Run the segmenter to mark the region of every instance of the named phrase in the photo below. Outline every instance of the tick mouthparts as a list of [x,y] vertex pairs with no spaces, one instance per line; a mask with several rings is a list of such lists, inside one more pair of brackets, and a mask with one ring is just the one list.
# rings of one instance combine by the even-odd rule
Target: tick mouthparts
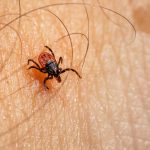
[[80,76],[79,74],[79,78],[83,78]]
[[57,82],[59,82],[60,84],[61,80],[61,77],[60,76],[56,78]]

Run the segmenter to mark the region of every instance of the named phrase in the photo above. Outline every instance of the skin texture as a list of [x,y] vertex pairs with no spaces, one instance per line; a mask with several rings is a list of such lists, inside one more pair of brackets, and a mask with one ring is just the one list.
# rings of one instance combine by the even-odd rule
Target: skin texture
[[[0,22],[0,57],[1,61],[0,66],[0,149],[5,150],[37,150],[62,149],[66,150],[77,149],[87,150],[96,149],[110,149],[115,150],[130,149],[147,150],[150,146],[150,96],[149,87],[150,75],[149,28],[150,24],[149,19],[149,10],[148,0],[138,2],[135,0],[114,1],[104,0],[98,1],[104,6],[122,14],[132,21],[136,29],[136,38],[134,38],[134,31],[131,25],[124,19],[118,15],[109,11],[99,8],[97,0],[90,0],[86,2],[92,4],[89,6],[85,5],[65,5],[49,7],[28,13],[31,10],[54,3],[60,3],[56,0],[51,1],[45,0],[22,0],[20,1],[0,0],[0,13],[1,17]],[[81,80],[72,72],[65,73],[61,76],[63,82],[59,83],[54,79],[48,82],[49,90],[45,90],[42,83],[45,75],[35,70],[27,70],[27,60],[30,58],[37,61],[38,56],[41,52],[46,51],[44,46],[47,45],[53,49],[57,60],[62,56],[63,58],[62,68],[71,67],[77,70],[81,74],[82,78]],[[89,39],[89,47],[86,55],[87,46],[87,41],[84,35],[78,34],[73,34],[58,40],[61,37],[69,33],[84,33]],[[7,25],[5,24],[27,12],[27,14]],[[85,1],[66,1],[64,2],[78,2],[82,3]],[[95,7],[90,6],[95,5]]]

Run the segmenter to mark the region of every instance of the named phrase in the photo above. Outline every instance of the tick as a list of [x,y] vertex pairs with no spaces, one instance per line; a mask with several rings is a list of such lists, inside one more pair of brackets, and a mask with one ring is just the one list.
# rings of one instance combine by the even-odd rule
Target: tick
[[[71,68],[69,68],[63,69],[59,67],[60,63],[62,63],[63,59],[64,58],[60,57],[58,62],[56,61],[55,56],[52,50],[48,46],[44,46],[50,51],[50,53],[46,52],[43,52],[39,55],[38,60],[40,64],[40,65],[32,59],[28,59],[28,66],[30,62],[32,62],[37,66],[31,66],[27,69],[35,69],[43,73],[47,73],[49,75],[44,79],[43,83],[45,88],[49,89],[46,85],[46,81],[53,78],[54,76],[55,78],[60,84],[61,80],[61,79],[60,75],[65,72],[68,71],[73,71],[80,79],[81,77],[77,71]],[[41,64],[41,68],[40,66]]]

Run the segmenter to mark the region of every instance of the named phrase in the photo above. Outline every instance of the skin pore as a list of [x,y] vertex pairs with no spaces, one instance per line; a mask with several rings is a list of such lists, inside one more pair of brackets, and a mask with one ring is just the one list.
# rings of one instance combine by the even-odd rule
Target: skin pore
[[[74,149],[99,149],[112,149],[116,150],[127,149],[148,149],[150,146],[150,107],[149,76],[150,72],[149,63],[150,54],[149,49],[149,34],[148,9],[148,0],[137,4],[135,0],[125,0],[121,3],[117,0],[112,2],[103,0],[90,0],[85,2],[91,5],[84,5],[84,1],[65,1],[67,4],[62,5],[62,1],[56,0],[31,0],[33,1],[25,0],[18,1],[2,0],[0,3],[1,8],[0,11],[0,60],[1,58],[0,68],[0,149],[15,150],[25,150]],[[54,52],[58,62],[59,56],[63,57],[63,63],[59,65],[63,68],[71,67],[77,70],[82,77],[80,80],[73,72],[69,72],[62,74],[62,82],[58,83],[55,79],[47,82],[49,90],[44,89],[43,85],[43,81],[46,75],[34,70],[28,70],[27,59],[33,59],[38,63],[38,56],[42,51],[47,51],[43,46],[48,45]],[[124,18],[111,11],[98,7],[99,4],[118,12],[133,22],[136,32],[136,37],[132,25]],[[49,4],[57,4],[60,4],[51,6]],[[79,4],[70,4],[74,2]]]

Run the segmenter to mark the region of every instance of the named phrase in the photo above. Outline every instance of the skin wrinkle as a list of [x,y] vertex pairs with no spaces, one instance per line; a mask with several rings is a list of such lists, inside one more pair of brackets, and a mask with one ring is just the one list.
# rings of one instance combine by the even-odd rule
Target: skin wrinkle
[[[107,92],[106,96],[107,110],[108,111],[107,116],[108,120],[113,128],[113,130],[116,136],[117,135],[120,137],[117,133],[113,123],[113,120],[108,116],[111,116],[112,113],[111,108],[109,103],[110,99],[109,101],[109,95],[111,95],[111,92],[109,92],[110,90],[109,89],[109,85],[107,81],[107,76],[104,70],[106,69],[103,69],[103,65],[102,64],[101,68],[103,74],[105,85],[106,90]],[[114,149],[118,149],[116,145],[116,148]],[[100,63],[101,65],[102,63],[103,62]],[[113,97],[112,95],[111,97]],[[117,145],[117,143],[115,144]]]
[[[103,70],[105,70],[102,64],[103,64],[101,60],[102,59],[97,59],[100,57],[96,57],[97,56],[101,55],[102,52],[101,52],[97,55],[95,55],[95,62],[96,65],[97,61],[99,61],[99,66],[101,69],[100,68],[102,76],[105,83],[104,89],[105,88],[107,92],[106,93],[106,102],[108,103],[109,97],[110,96],[107,96],[111,94],[108,89],[108,87],[106,76],[107,78],[105,71]],[[108,23],[104,22],[105,26],[104,25],[102,30],[103,32],[103,37],[102,35],[103,39],[102,37],[101,42],[102,43],[105,43],[104,39],[105,39],[105,35],[107,28],[106,24]],[[103,150],[104,148],[105,150],[104,145],[104,141],[102,137],[103,133],[104,134],[102,131],[101,136],[101,142],[103,146],[101,146]],[[101,44],[99,48],[101,51],[103,48],[102,49],[103,45]],[[95,32],[96,31],[92,31],[93,35]],[[97,49],[97,46],[95,46],[95,49]],[[91,70],[91,72],[94,72],[94,70]],[[108,105],[106,106],[108,111],[108,107],[107,108]],[[94,66],[90,67],[93,68],[94,68]],[[108,121],[109,121],[109,117],[107,116],[108,117]],[[101,126],[102,128],[102,125]]]
[[[95,148],[96,150],[96,144],[95,146],[96,141],[95,143],[94,139],[91,138],[94,136],[95,132],[94,134],[91,128],[94,127],[90,125],[92,124],[90,123],[91,121],[90,122],[91,118],[90,112],[91,114],[90,110],[91,106],[90,103],[88,104],[86,105],[88,105],[87,110],[88,110],[87,117],[88,117],[87,120],[88,120],[87,124],[87,128],[90,129],[88,133],[90,136],[89,135],[90,139],[88,139],[92,141],[92,144],[90,144],[90,148],[93,148],[91,149]],[[92,136],[90,135],[94,135]],[[91,104],[92,104],[93,103],[91,103]],[[95,126],[95,125],[94,124],[94,126]]]
[[[144,56],[145,56],[143,50],[142,52],[142,63],[143,61],[142,65],[144,73],[144,77],[146,81],[149,81],[147,76],[148,74],[149,73],[145,70],[149,70],[146,68],[146,65],[145,60],[146,60]],[[141,94],[139,95],[143,98],[141,98],[141,102],[143,106],[143,110],[146,110],[146,106],[145,108],[146,104],[145,106],[143,99],[144,101],[144,97],[141,96],[143,95],[141,91],[143,90],[141,89],[140,88],[139,83],[138,85],[139,91]],[[148,122],[150,125],[150,119],[148,115],[149,114],[145,114],[147,115]],[[147,89],[149,89],[148,85],[146,84]],[[138,82],[137,81],[137,83],[138,83]]]
[[[135,137],[133,139],[133,143],[134,149],[138,148],[135,146],[137,145],[134,132],[133,122],[131,109],[129,103],[130,97],[129,99],[127,92],[128,94],[128,91],[126,87],[128,87],[128,86],[130,82],[130,79],[128,82],[125,82],[125,77],[124,76],[122,69],[121,68],[122,77],[123,77],[122,81],[124,81],[125,83],[124,82],[125,87],[124,91],[126,92],[124,93],[126,96],[126,100],[125,98],[128,110],[128,115],[130,126],[132,130],[132,137]],[[129,60],[128,60],[129,68],[131,73],[130,76],[132,74],[131,67],[130,68],[131,64]],[[128,55],[128,53],[126,53],[127,57],[127,59],[129,58]]]
[[[84,57],[85,58],[86,58],[86,57],[88,53],[90,39],[89,39],[89,25],[90,23],[88,13],[84,0],[82,0],[84,5],[84,7],[86,14],[88,22],[87,27],[88,25],[87,29],[88,27],[88,32],[87,30],[88,34],[87,32],[88,40],[89,41],[87,45],[87,49]],[[88,129],[87,133],[88,131],[87,135],[89,143],[89,149],[92,149],[92,139],[90,135],[91,135],[91,131],[89,123],[87,123],[87,129]],[[87,108],[87,110],[86,114],[87,118],[84,119],[88,121],[89,121],[89,117],[88,113],[89,115],[88,109],[90,108]],[[85,59],[84,60],[83,61],[82,68],[83,68],[85,61]]]
[[[141,102],[143,107],[143,110],[145,110],[145,105],[144,105],[144,101],[143,100],[145,99],[143,97],[142,95],[144,95],[141,92],[142,89],[140,89],[140,86],[137,80],[135,77],[134,80],[136,83],[138,89],[137,89],[139,94],[140,93],[139,95],[141,100]],[[149,123],[149,119],[148,118],[150,118],[148,117],[148,114],[146,114],[147,115],[147,118]],[[134,73],[134,70],[132,72],[133,75],[137,75]],[[144,62],[144,58],[142,62]],[[131,61],[129,60],[129,62]],[[130,57],[129,57],[130,58]],[[131,63],[130,63],[131,64]],[[131,66],[131,65],[130,65]],[[143,66],[143,65],[142,65]],[[148,80],[147,80],[148,81]]]
[[[143,56],[142,54],[143,58],[142,56],[143,60],[142,58],[143,64],[143,68],[145,75],[144,73],[146,81],[149,81],[148,74],[148,70],[147,72],[148,68],[146,62],[146,57],[145,59],[146,54],[143,50],[142,52]],[[146,49],[145,46],[146,43],[143,42],[142,47],[142,49]],[[147,88],[148,90],[148,85]],[[147,84],[146,83],[146,85],[147,85]]]
[[[139,96],[142,104],[143,110],[144,111],[145,110],[146,112],[144,101],[143,102],[144,99],[142,95],[143,95],[141,92],[142,89],[141,89],[139,84],[136,78],[134,78],[134,82],[136,83],[138,92],[139,94],[140,92]],[[149,115],[146,113],[145,113],[147,117],[148,121],[149,125],[150,123]],[[133,74],[136,74],[134,72],[133,70]]]
[[[79,127],[80,139],[81,139],[85,138],[82,136],[82,128],[81,128],[83,125],[81,118],[82,113],[81,115],[82,111],[82,106],[81,108],[82,104],[80,102],[77,104],[80,104],[78,108],[78,113],[79,123]],[[83,149],[83,148],[82,139],[81,142],[78,144],[81,145],[81,149]]]
[[[60,129],[57,125],[58,130],[58,134],[59,144],[59,148],[60,150],[62,146],[63,146],[61,142],[60,135]],[[57,123],[55,124],[59,125],[58,119],[58,115],[57,113],[56,121]],[[55,112],[57,112],[57,108],[55,108]],[[62,112],[62,111],[61,110],[61,112]],[[64,120],[64,122],[65,122],[65,121]],[[67,142],[66,141],[66,143],[67,143]]]
[[[100,148],[103,149],[103,145],[102,147],[103,143],[102,133],[100,129],[99,133],[100,137],[99,138],[100,142],[99,140]],[[99,116],[96,116],[96,120],[99,120],[98,117]],[[98,97],[98,92],[97,95]],[[91,107],[92,107],[92,106],[91,105]],[[94,108],[93,109],[94,111]]]
[[[128,110],[127,113],[128,111],[128,118],[132,132],[133,141],[133,145],[134,149],[137,149],[136,144],[137,146],[135,139],[134,141],[135,137],[134,132],[135,134],[132,121],[132,115],[129,103],[128,104],[129,97],[128,99],[127,93],[128,93],[126,88],[124,88],[129,86],[125,85],[129,83],[130,82],[125,82],[124,83],[125,79],[124,74],[121,67],[120,66],[120,65],[119,66],[120,70],[122,79],[120,80],[124,82],[123,84],[121,85],[124,85],[123,90],[122,90],[126,98],[125,99],[126,103],[128,107],[127,106]],[[115,55],[116,59],[114,60],[118,60],[117,65],[118,64],[121,64],[120,59],[117,59],[120,57],[117,57],[117,54],[119,54],[115,52],[115,48],[113,48],[114,50]],[[128,60],[129,64],[130,64],[130,63]]]
[[[140,99],[143,107],[143,111],[147,109],[145,109],[145,105],[143,100],[145,99],[143,98],[142,94],[143,95],[141,92],[142,89],[140,88],[140,85],[139,85],[137,78],[133,78],[136,85],[137,85],[137,89],[139,94],[140,93],[139,96],[140,96]],[[133,76],[136,75],[136,73],[134,73],[134,70],[131,71],[131,68],[133,68],[133,66],[131,65],[132,63],[131,62],[130,59],[128,59],[128,58],[130,58],[127,53],[127,55],[128,57],[127,58],[130,65],[130,71],[132,76],[133,75]],[[146,112],[147,118],[150,125],[150,120],[148,114]],[[145,76],[145,79],[148,81],[148,79],[146,78],[146,76]],[[144,64],[141,65],[144,66]],[[145,75],[146,75],[146,72]],[[148,89],[148,86],[147,89]],[[141,56],[142,57],[142,55]],[[130,54],[130,53],[129,53]],[[145,72],[145,71],[144,71]]]
[[[116,53],[116,48],[114,47],[112,47],[114,56],[115,56],[116,64],[120,64],[119,66],[119,69],[122,70],[121,66],[120,68],[121,63],[120,58],[121,57],[117,55],[120,53]],[[120,134],[117,134],[117,128],[116,129],[113,122],[114,122],[112,119],[111,123],[114,129],[115,133],[116,134],[120,137],[118,138],[121,139],[121,138]],[[112,112],[109,114],[113,114],[110,106],[109,110]],[[125,144],[122,143],[124,147],[125,147]],[[124,74],[122,73],[121,73],[122,75]],[[107,90],[110,91],[110,89]],[[109,87],[108,85],[107,87]],[[123,91],[122,89],[121,91]],[[118,61],[117,62],[117,60],[118,60]],[[126,81],[126,83],[127,83],[127,82]],[[123,87],[122,86],[122,88],[123,88]],[[109,91],[109,93],[110,93],[110,92]],[[109,104],[109,101],[108,102]]]
[[[20,31],[21,17],[20,19],[19,17],[18,26],[18,32],[17,32],[19,35]],[[19,43],[21,43],[21,47],[20,52],[21,50],[20,57],[21,55],[20,60],[20,64],[22,64],[22,41]],[[21,16],[21,1],[19,0],[19,16]],[[20,139],[18,133],[17,135],[17,139],[16,143],[18,143]],[[21,90],[20,89],[21,95],[23,95],[23,91]],[[21,86],[20,82],[18,82],[19,87],[21,87]],[[22,111],[25,116],[27,116],[25,112],[23,111]],[[19,81],[19,76],[17,73],[18,81]],[[17,129],[17,131],[18,131],[18,130]],[[24,137],[24,136],[23,135],[23,137]]]
[[[67,121],[66,117],[67,113],[66,112],[68,111],[65,111],[66,109],[64,106],[64,121],[65,131],[66,139],[65,137],[67,145],[67,149],[69,149],[69,144],[70,142],[67,137],[67,128],[66,127]],[[70,120],[69,119],[69,121],[70,121]],[[59,128],[59,130],[60,130],[60,129]],[[61,145],[60,146],[61,148]]]
[[[98,52],[100,51],[98,51],[97,55],[94,56],[98,56],[93,58],[95,58],[95,62],[97,62],[99,60],[100,64],[99,62],[99,67],[101,68],[101,72],[104,79],[105,81],[105,77],[103,73],[104,73],[103,69],[104,71],[102,64],[101,66],[102,62],[101,64],[101,60],[102,59],[98,59],[100,54],[102,54]],[[101,141],[100,139],[100,145],[101,149],[104,149],[103,143],[104,145],[104,139],[103,141],[102,134],[103,134],[100,130],[101,135],[100,136]],[[105,35],[104,32],[105,34],[104,25],[102,31],[103,32],[103,36],[102,37],[106,36]],[[96,36],[94,35],[92,34],[96,34],[95,33],[94,31],[91,31],[93,38],[94,37]],[[103,47],[102,43],[99,47],[100,50],[102,50],[102,45]],[[92,70],[94,67],[92,65],[91,70],[92,73],[94,71]],[[101,41],[103,44],[104,40],[103,42],[104,38],[102,38]],[[97,46],[93,47],[96,49],[97,49]],[[100,125],[101,127],[103,126],[101,125]],[[92,29],[91,28],[91,30],[92,30]],[[95,43],[94,42],[94,44],[95,44]],[[94,66],[94,63],[93,64]],[[105,86],[105,88],[106,88],[106,87]],[[107,100],[107,97],[106,98]]]
[[[0,139],[4,139],[11,144],[1,148],[13,149],[60,149],[85,149],[89,148],[102,149],[120,149],[124,148],[131,149],[140,149],[141,147],[146,150],[146,143],[148,146],[149,138],[150,137],[142,135],[142,125],[136,123],[135,113],[133,107],[137,108],[132,101],[139,101],[144,104],[137,106],[141,108],[144,116],[148,110],[148,106],[146,110],[146,101],[144,91],[148,89],[148,84],[141,86],[144,81],[140,81],[140,78],[147,80],[149,75],[148,66],[148,62],[144,61],[146,56],[145,50],[146,42],[140,51],[135,50],[141,47],[134,47],[124,47],[124,51],[121,51],[121,45],[110,42],[112,34],[107,33],[110,27],[109,20],[101,19],[99,23],[104,24],[102,31],[103,35],[97,36],[95,28],[91,29],[94,24],[92,19],[94,15],[92,14],[90,9],[88,7],[88,12],[90,15],[90,46],[83,70],[83,79],[78,81],[78,84],[74,85],[74,82],[69,82],[68,80],[76,81],[73,75],[69,75],[69,77],[57,95],[57,97],[55,97],[45,105],[29,119],[26,120],[27,130],[26,134],[20,134],[23,129],[24,124],[19,125],[13,132],[9,132],[5,135],[1,136]],[[35,95],[31,86],[28,88],[22,88],[22,94],[24,100],[26,93],[32,96],[31,100],[35,99],[37,108],[39,104],[42,105],[39,98],[43,92],[48,99],[51,99],[51,92],[46,92],[42,91],[42,87]],[[6,108],[9,106],[7,101],[3,101],[5,106],[3,109],[7,112],[9,122],[11,126],[11,120],[18,118],[16,117],[11,117],[13,112]],[[20,68],[15,71],[14,77],[18,77],[20,85],[18,89],[18,96],[16,91],[14,96],[10,96],[13,98],[21,95],[19,89],[24,86],[19,78],[19,74]],[[127,127],[126,132],[122,132],[120,125],[122,123],[130,123]],[[125,75],[123,65],[128,69],[130,75]],[[112,50],[110,51],[106,51],[105,45],[111,45]],[[121,117],[126,113],[128,113],[128,121]],[[124,58],[122,61],[122,53],[124,53],[127,64],[124,64]],[[44,43],[44,34],[40,33],[42,43]],[[120,116],[117,119],[115,115],[119,111]],[[99,135],[101,136],[95,136],[96,128]],[[110,79],[110,73],[112,71],[112,82]],[[77,144],[75,136],[79,135]],[[106,59],[110,59],[113,57],[112,63]],[[124,97],[120,101],[120,93]],[[105,92],[105,96],[101,97],[102,92]],[[150,121],[146,118],[149,123],[144,125],[148,127]],[[29,129],[28,125],[33,126],[33,129]],[[135,58],[138,63],[137,64],[133,63]],[[102,107],[104,109],[99,111],[98,107]],[[78,130],[74,130],[77,124],[78,124]],[[25,108],[28,104],[28,100],[24,105]],[[92,116],[96,119],[92,123]],[[110,129],[104,128],[106,126],[110,126]],[[39,32],[44,32],[41,30],[39,26]],[[119,37],[112,37],[112,39],[116,39]],[[116,71],[119,67],[120,73]],[[7,78],[7,80],[11,80],[14,78]],[[93,40],[96,36],[99,39]],[[137,129],[134,126],[140,125]],[[113,53],[108,56],[108,52]],[[101,79],[105,82],[101,84]],[[127,131],[132,127],[132,131]],[[0,134],[4,132],[0,129]],[[16,140],[10,141],[14,138],[15,136]],[[144,140],[140,144],[140,139]],[[134,143],[129,143],[131,139]],[[29,148],[25,147],[29,143]],[[141,42],[144,42],[144,36],[143,38]],[[141,68],[144,64],[145,62],[145,67]],[[139,73],[139,68],[141,69],[141,73]],[[97,107],[95,105],[95,100],[97,103]],[[12,108],[16,105],[10,105]],[[140,112],[140,118],[143,116]],[[25,65],[22,69],[26,69]],[[113,79],[115,75],[117,79]],[[0,82],[5,81],[4,78]],[[117,91],[119,87],[121,91]],[[132,97],[136,95],[136,99]],[[78,114],[76,118],[75,112]],[[119,5],[120,9],[123,6]],[[70,10],[69,14],[73,13]],[[10,73],[15,70],[12,69]],[[23,111],[28,114],[26,110]],[[10,136],[8,139],[6,135]],[[137,39],[134,44],[136,45]],[[75,97],[77,101],[74,101]],[[124,104],[127,107],[123,107]],[[49,118],[45,116],[51,116]],[[116,119],[119,121],[116,123]],[[30,50],[32,55],[33,52]],[[138,128],[139,132],[136,131]],[[85,93],[80,93],[84,91]],[[121,105],[121,107],[116,108]],[[116,106],[114,106],[116,102]],[[18,148],[16,146],[18,144]]]
[[[4,67],[5,67],[6,63],[7,63],[12,55],[13,53],[14,49],[13,47],[8,56],[9,57],[6,57],[5,61],[2,63],[5,64],[1,66],[0,71],[1,72],[2,72]],[[20,46],[22,50],[22,45],[21,38],[17,31],[18,30],[16,30],[12,27],[9,25],[7,26],[14,31],[18,37],[20,42]],[[5,25],[4,23],[0,23],[0,24]],[[15,43],[14,46],[16,45]]]

